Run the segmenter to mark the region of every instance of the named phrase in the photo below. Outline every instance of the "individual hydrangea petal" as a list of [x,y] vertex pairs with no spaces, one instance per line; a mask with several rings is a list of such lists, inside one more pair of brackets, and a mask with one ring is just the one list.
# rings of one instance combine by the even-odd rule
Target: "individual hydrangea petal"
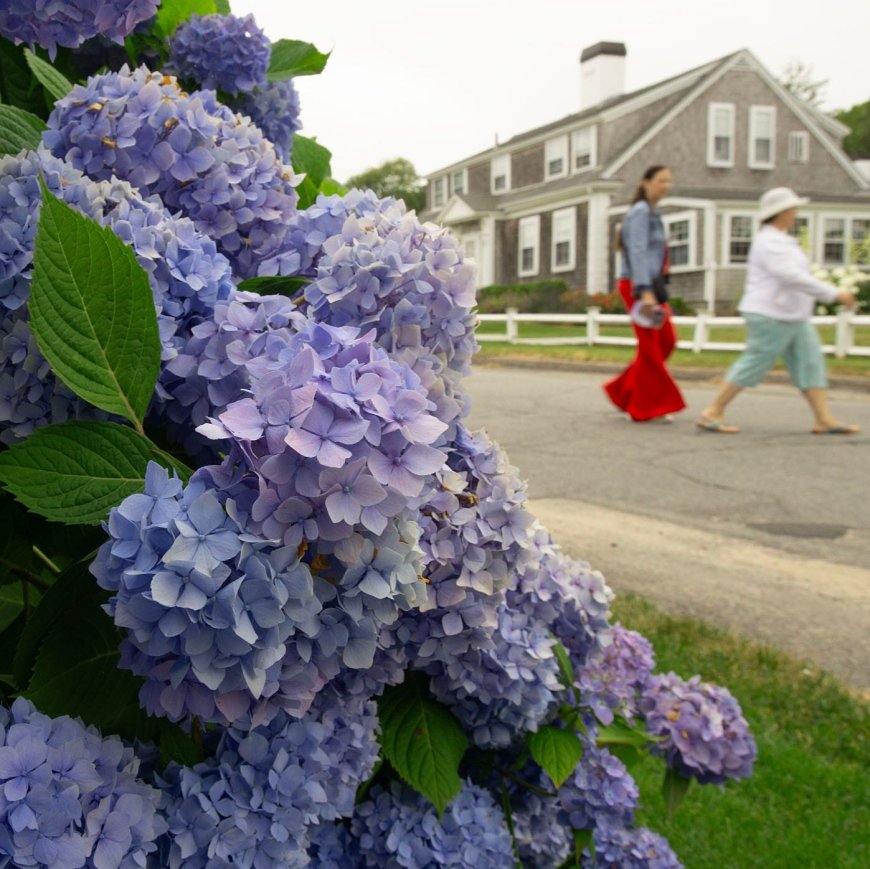
[[194,15],[180,25],[172,36],[169,47],[169,61],[173,72],[183,79],[193,80],[202,88],[224,91],[229,94],[247,93],[266,83],[265,75],[270,59],[270,41],[256,24],[253,16],[215,15]]

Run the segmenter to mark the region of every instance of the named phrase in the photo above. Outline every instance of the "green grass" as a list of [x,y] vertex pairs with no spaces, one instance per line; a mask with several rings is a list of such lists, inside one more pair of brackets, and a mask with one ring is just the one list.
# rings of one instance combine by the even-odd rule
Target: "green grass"
[[659,672],[675,671],[685,678],[699,672],[703,679],[725,685],[739,700],[760,748],[754,777],[724,787],[692,785],[671,822],[667,821],[661,794],[662,763],[648,757],[631,770],[640,785],[642,806],[636,821],[665,835],[688,869],[866,869],[870,864],[870,719],[866,703],[850,694],[830,676],[782,654],[691,619],[669,617],[635,595],[619,595],[614,613],[626,626],[640,632],[654,644]]

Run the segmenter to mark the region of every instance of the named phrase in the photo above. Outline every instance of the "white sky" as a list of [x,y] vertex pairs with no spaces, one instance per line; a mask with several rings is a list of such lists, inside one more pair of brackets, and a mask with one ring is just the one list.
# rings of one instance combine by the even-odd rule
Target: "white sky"
[[798,60],[811,66],[815,79],[828,79],[824,109],[846,108],[870,99],[870,0],[576,0],[320,0],[230,0],[235,15],[251,13],[272,41],[287,37],[312,42],[323,52],[333,52],[322,75],[296,79],[301,98],[303,134],[315,137],[333,152],[333,176],[340,181],[398,155],[410,159],[421,176],[486,148],[494,143],[579,110],[579,55],[582,48],[600,41],[622,41],[627,46],[626,89],[634,90],[746,47],[775,75],[781,75],[788,62]]

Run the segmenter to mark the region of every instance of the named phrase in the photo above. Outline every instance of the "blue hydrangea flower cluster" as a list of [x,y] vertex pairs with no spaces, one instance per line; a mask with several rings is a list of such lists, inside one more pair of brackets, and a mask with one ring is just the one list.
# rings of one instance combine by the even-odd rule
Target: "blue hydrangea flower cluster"
[[601,824],[596,829],[593,836],[595,849],[594,860],[586,849],[583,855],[582,864],[585,869],[682,869],[682,865],[664,837],[646,828],[625,828],[608,824]]
[[450,802],[439,820],[435,809],[429,801],[398,783],[393,783],[389,791],[377,786],[372,788],[368,800],[358,805],[351,823],[352,832],[365,866],[386,869],[450,866],[483,869],[506,869],[515,865],[511,839],[503,813],[489,792],[469,782],[465,782],[459,794]]
[[41,173],[49,189],[67,204],[112,231],[132,247],[141,266],[147,271],[157,311],[163,366],[155,404],[160,407],[170,398],[162,384],[173,377],[164,368],[186,344],[192,327],[210,315],[217,300],[227,297],[232,287],[229,264],[210,239],[200,234],[190,220],[170,216],[158,202],[143,200],[127,183],[114,180],[94,183],[71,166],[42,150],[0,159],[0,310],[3,314],[0,337],[0,439],[7,444],[25,438],[35,427],[69,418],[105,418],[105,414],[86,404],[55,378],[30,333],[26,303],[29,297],[41,194],[38,177]]
[[137,779],[138,761],[116,736],[103,739],[94,728],[85,728],[81,721],[64,716],[54,719],[38,712],[31,702],[19,697],[8,710],[0,706],[0,862],[17,866],[49,866],[67,869],[83,867],[139,869],[157,849],[156,841],[167,827],[160,813],[161,793]]
[[249,116],[253,123],[260,128],[265,136],[274,146],[285,163],[290,163],[294,133],[301,129],[299,95],[291,79],[256,87],[252,92],[242,94],[232,102],[233,108],[241,114]]
[[153,16],[161,0],[34,0],[25,4],[11,0],[0,0],[0,35],[18,44],[39,45],[47,49],[53,61],[59,46],[76,48],[86,40],[100,34],[120,44],[133,31],[137,24]]
[[604,648],[600,657],[592,660],[575,675],[575,685],[580,690],[583,702],[591,707],[600,721],[606,725],[612,723],[615,713],[630,721],[638,713],[637,704],[639,696],[654,668],[655,662],[654,650],[648,640],[638,633],[627,629],[617,622],[612,628],[610,645]]
[[173,77],[141,67],[132,72],[125,66],[119,71],[91,77],[85,85],[78,85],[56,104],[43,139],[54,155],[64,158],[93,179],[104,180],[114,176],[129,182],[145,196],[158,195],[166,207],[191,219],[199,230],[213,239],[232,264],[235,275],[243,278],[255,275],[259,263],[281,246],[297,200],[292,169],[282,164],[273,146],[253,123],[218,102],[213,91],[184,94]]
[[372,701],[351,700],[331,691],[323,691],[305,718],[295,719],[280,713],[268,726],[229,728],[223,734],[214,756],[192,768],[173,766],[167,771],[168,854],[163,864],[176,869],[237,865],[273,869],[309,865],[309,830],[316,830],[314,846],[336,852],[338,833],[330,841],[326,831],[334,820],[352,815],[357,787],[370,776],[378,757],[376,706]]
[[563,783],[558,792],[559,801],[567,819],[567,825],[575,829],[593,829],[596,824],[604,822],[622,826],[631,823],[638,804],[640,790],[622,762],[605,748],[599,748],[594,741],[594,727],[588,736],[582,737],[584,751],[582,759],[573,774]]
[[178,27],[171,39],[169,47],[169,60],[171,71],[183,80],[194,80],[201,88],[223,91],[231,95],[251,91],[256,87],[266,83],[265,74],[270,62],[271,42],[256,24],[253,16],[214,15],[194,15]]
[[693,778],[700,782],[721,784],[730,779],[739,779],[751,775],[757,748],[739,704],[726,688],[709,683],[703,683],[697,675],[686,681],[673,673],[651,675],[639,701],[639,709],[649,733],[664,740],[651,746],[653,751],[662,755],[669,766],[681,775]]
[[473,306],[475,302],[474,271],[453,237],[442,228],[420,221],[393,198],[378,199],[372,192],[352,191],[344,197],[320,195],[314,205],[293,217],[283,249],[260,266],[260,274],[302,275],[313,278],[303,291],[304,309],[310,318],[333,325],[376,329],[378,343],[418,375],[436,407],[438,417],[448,424],[467,413],[468,402],[459,381],[470,372],[470,360],[475,350]]
[[364,865],[363,859],[356,851],[355,843],[350,834],[348,827],[339,823],[325,823],[309,828],[308,832],[309,842],[308,853],[309,865],[318,869],[363,869]]
[[[564,810],[556,797],[543,796],[518,786],[510,789],[514,836],[522,866],[537,867],[560,866],[569,856],[572,846],[571,834],[565,824]],[[542,774],[540,784],[545,790],[553,784]]]

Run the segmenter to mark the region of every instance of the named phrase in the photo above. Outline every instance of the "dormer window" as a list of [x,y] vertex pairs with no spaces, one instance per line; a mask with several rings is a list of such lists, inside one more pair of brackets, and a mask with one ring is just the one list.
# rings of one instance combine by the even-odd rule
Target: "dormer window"
[[728,103],[710,103],[708,107],[708,123],[707,164],[712,167],[734,167],[734,144],[735,110],[734,104]]
[[751,169],[772,169],[774,165],[775,117],[775,106],[757,106],[750,106],[749,129],[749,145],[748,164]]
[[491,164],[491,193],[502,193],[508,191],[511,183],[510,174],[511,167],[509,154],[503,154],[492,159]]
[[568,141],[567,136],[561,136],[554,139],[548,140],[545,145],[545,176],[546,180],[550,180],[561,177],[567,174],[568,156]]
[[596,149],[597,143],[597,128],[593,126],[574,131],[572,135],[572,172],[578,172],[586,170],[595,166],[597,161]]

